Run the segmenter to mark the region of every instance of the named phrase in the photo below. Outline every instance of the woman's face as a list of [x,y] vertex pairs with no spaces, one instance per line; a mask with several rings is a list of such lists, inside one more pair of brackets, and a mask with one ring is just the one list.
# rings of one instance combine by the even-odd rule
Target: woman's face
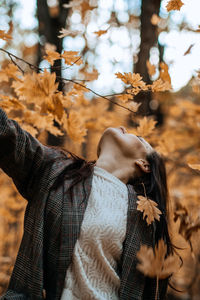
[[121,126],[120,127],[114,128],[110,127],[106,129],[103,133],[98,145],[97,154],[100,155],[101,151],[112,151],[114,156],[116,154],[120,154],[127,158],[131,158],[135,159],[140,158],[145,158],[147,154],[153,151],[153,149],[144,139],[133,134],[128,133],[125,127]]

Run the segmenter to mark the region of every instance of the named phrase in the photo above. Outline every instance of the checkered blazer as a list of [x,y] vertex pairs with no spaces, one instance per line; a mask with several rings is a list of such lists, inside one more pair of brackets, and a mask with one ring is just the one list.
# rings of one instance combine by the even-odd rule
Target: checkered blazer
[[[93,171],[86,179],[74,185],[71,195],[69,189],[72,179],[66,180],[56,189],[50,189],[59,174],[72,163],[72,159],[65,156],[57,150],[43,145],[26,131],[22,130],[16,121],[8,119],[4,111],[0,108],[0,167],[11,177],[19,192],[28,200],[24,220],[24,233],[7,292],[0,299],[25,300],[31,299],[36,300],[44,299],[44,289],[48,300],[56,300],[60,299],[64,283],[66,271],[71,261],[74,247],[80,232],[80,229],[92,185]],[[146,277],[136,269],[137,262],[136,253],[142,244],[153,246],[153,231],[151,226],[147,226],[140,213],[136,208],[136,195],[132,185],[127,185],[129,198],[127,220],[127,231],[121,259],[119,263],[119,273],[121,284],[118,299],[123,300],[155,299],[156,280]],[[159,280],[159,294],[158,299],[165,299],[168,280]]]

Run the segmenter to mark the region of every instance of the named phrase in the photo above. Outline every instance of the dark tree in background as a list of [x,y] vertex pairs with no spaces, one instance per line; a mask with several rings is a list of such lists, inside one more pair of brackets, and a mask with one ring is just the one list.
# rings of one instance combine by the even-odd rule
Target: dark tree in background
[[[158,42],[157,27],[151,24],[151,19],[153,14],[159,14],[161,0],[141,0],[141,17],[140,15],[141,22],[141,34],[140,32],[141,37],[140,50],[138,56],[138,60],[134,68],[134,73],[140,73],[146,83],[150,85],[151,81],[147,69],[146,65],[146,61],[149,60],[150,51],[153,46],[157,46]],[[136,100],[143,103],[141,106],[140,113],[144,115],[154,114],[159,121],[161,121],[161,115],[159,109],[153,111],[150,107],[150,101],[152,100],[152,96],[150,92],[148,93],[141,93],[135,97]]]
[[[60,53],[62,52],[63,47],[62,43],[62,39],[58,38],[59,32],[62,28],[65,28],[68,11],[68,9],[63,8],[63,4],[68,4],[70,0],[59,0],[57,6],[53,7],[48,6],[47,0],[37,0],[37,14],[39,25],[39,39],[40,41],[38,49],[38,66],[41,61],[44,54],[44,48],[45,43],[49,43],[56,46],[56,51]],[[52,71],[56,73],[56,78],[59,83],[58,90],[62,91],[63,85],[59,78],[61,78],[61,60],[56,60],[52,67]],[[56,137],[48,132],[48,143],[54,145],[61,145],[63,137]]]

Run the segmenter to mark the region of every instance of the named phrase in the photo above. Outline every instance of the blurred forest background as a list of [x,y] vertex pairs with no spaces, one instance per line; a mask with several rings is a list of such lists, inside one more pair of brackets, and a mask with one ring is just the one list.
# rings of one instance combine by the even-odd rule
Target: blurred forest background
[[[0,0],[0,106],[5,110],[9,117],[18,121],[21,126],[45,144],[61,146],[88,159],[96,159],[96,147],[103,130],[108,127],[125,126],[130,133],[136,133],[142,136],[149,142],[164,156],[167,168],[170,197],[170,224],[173,243],[180,248],[179,253],[183,259],[183,266],[171,277],[171,284],[181,292],[177,292],[169,287],[168,299],[200,299],[200,250],[199,246],[200,210],[200,138],[200,58],[199,54],[200,24],[195,14],[200,11],[200,2],[193,0],[172,0],[168,1],[154,0],[90,0],[34,0],[25,2],[21,0]],[[4,292],[8,284],[23,232],[23,219],[26,202],[19,194],[9,178],[0,171],[0,295]],[[27,8],[22,10],[23,4]]]

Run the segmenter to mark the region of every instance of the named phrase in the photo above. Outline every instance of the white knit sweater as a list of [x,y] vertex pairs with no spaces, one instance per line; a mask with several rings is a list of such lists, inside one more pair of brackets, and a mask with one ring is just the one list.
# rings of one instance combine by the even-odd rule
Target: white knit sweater
[[95,166],[91,192],[89,197],[87,206],[81,228],[80,235],[75,245],[71,264],[67,270],[64,287],[61,300],[115,300],[120,299],[118,295],[120,284],[120,279],[116,271],[118,262],[122,252],[122,244],[125,238],[126,230],[127,213],[128,203],[128,193],[126,185],[116,177],[103,169]]

